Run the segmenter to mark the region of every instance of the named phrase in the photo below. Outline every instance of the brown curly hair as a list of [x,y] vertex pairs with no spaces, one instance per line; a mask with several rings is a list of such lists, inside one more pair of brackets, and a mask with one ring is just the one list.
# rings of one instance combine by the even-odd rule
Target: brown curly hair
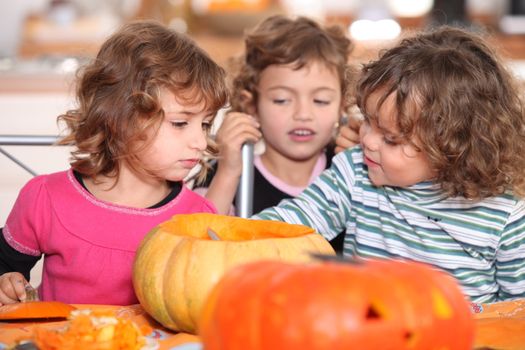
[[257,87],[262,71],[271,65],[279,65],[294,64],[295,69],[300,69],[312,62],[319,62],[334,70],[338,75],[340,82],[343,104],[342,108],[347,114],[349,108],[352,104],[353,93],[351,89],[354,85],[352,80],[356,75],[347,61],[352,48],[351,42],[346,36],[342,28],[336,25],[323,27],[313,20],[303,17],[291,19],[281,15],[273,15],[264,20],[250,32],[245,34],[245,49],[243,55],[232,62],[234,73],[232,83],[230,102],[233,111],[246,111],[246,100],[243,91],[247,91],[252,94],[253,98],[249,103],[255,106],[258,100]]
[[513,77],[506,69],[498,56],[485,42],[481,36],[466,29],[443,26],[406,38],[397,45],[381,54],[378,60],[365,65],[357,85],[357,105],[365,112],[366,100],[375,90],[383,93],[380,104],[391,94],[395,93],[397,114],[397,125],[402,136],[407,141],[415,138],[420,149],[425,153],[437,173],[437,182],[441,184],[445,193],[450,196],[458,195],[472,199],[480,199],[511,191],[520,196],[525,195],[525,132],[522,100]]
[[[227,98],[227,89],[225,79],[225,71],[191,40],[187,37],[153,21],[134,21],[125,25],[104,42],[95,59],[80,71],[76,89],[78,107],[58,117],[58,121],[65,121],[70,133],[61,140],[60,144],[75,145],[77,149],[72,152],[71,167],[85,176],[92,177],[101,174],[118,178],[120,162],[126,162],[135,172],[151,175],[151,171],[143,167],[137,156],[138,146],[146,147],[149,140],[147,136],[152,130],[158,130],[164,116],[160,101],[160,88],[168,88],[183,102],[199,104],[203,102],[205,110],[215,112],[226,104]],[[206,154],[216,154],[215,145],[209,140]]]

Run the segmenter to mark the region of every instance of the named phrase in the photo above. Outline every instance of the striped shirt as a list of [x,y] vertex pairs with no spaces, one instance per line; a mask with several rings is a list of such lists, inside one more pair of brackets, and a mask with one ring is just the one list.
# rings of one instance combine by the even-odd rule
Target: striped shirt
[[377,257],[409,259],[428,263],[447,271],[459,281],[465,294],[476,302],[492,302],[525,296],[525,202],[510,194],[504,194],[478,201],[457,197],[445,197],[437,183],[424,182],[405,188],[383,186],[378,188],[370,182],[361,147],[354,147],[334,157],[332,166],[328,169],[298,197],[282,201],[277,207],[268,208],[253,218],[283,221],[311,226],[329,240],[345,229],[344,255],[350,257],[373,258]]

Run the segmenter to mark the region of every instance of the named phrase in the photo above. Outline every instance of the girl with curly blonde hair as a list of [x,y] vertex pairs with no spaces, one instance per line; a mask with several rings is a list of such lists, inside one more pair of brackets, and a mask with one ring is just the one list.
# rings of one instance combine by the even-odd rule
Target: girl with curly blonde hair
[[67,123],[69,133],[60,143],[74,146],[70,170],[36,177],[27,183],[21,191],[0,235],[0,305],[25,300],[30,269],[44,255],[43,276],[39,292],[41,299],[74,303],[127,305],[138,302],[131,283],[132,264],[137,247],[147,232],[160,223],[179,213],[216,212],[213,204],[187,188],[183,180],[206,153],[213,153],[214,149],[208,139],[208,130],[218,109],[227,102],[225,72],[188,38],[160,24],[149,21],[137,21],[126,25],[110,37],[102,46],[94,60],[82,70],[77,87],[78,107],[59,117]]
[[216,141],[219,149],[218,165],[214,177],[201,186],[209,186],[206,197],[212,201],[221,213],[229,213],[234,202],[242,168],[241,157],[241,146],[247,142],[254,142],[262,138],[266,149],[254,158],[254,178],[253,211],[257,212],[277,204],[283,199],[297,195],[325,169],[330,166],[334,151],[334,136],[337,132],[340,120],[349,113],[349,109],[353,102],[353,81],[356,75],[348,61],[352,45],[341,26],[333,25],[324,25],[305,17],[290,18],[282,15],[275,15],[264,20],[245,35],[245,52],[237,61],[231,92],[231,109],[217,133]]

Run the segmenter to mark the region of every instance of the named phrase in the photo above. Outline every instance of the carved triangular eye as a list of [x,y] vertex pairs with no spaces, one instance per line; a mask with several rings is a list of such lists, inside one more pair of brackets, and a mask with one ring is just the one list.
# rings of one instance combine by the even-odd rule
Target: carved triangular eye
[[382,319],[383,317],[383,316],[376,307],[372,304],[369,305],[365,318],[369,320]]
[[405,334],[405,338],[407,342],[407,345],[411,346],[410,345],[414,342],[415,336],[414,338],[415,334],[413,332],[409,331],[408,330]]

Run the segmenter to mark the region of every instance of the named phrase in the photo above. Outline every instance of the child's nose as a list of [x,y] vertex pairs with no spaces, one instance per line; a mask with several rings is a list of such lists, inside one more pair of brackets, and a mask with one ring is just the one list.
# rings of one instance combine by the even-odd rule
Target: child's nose
[[297,120],[308,120],[312,119],[312,109],[308,101],[304,100],[299,100],[296,107],[294,115],[294,119]]
[[202,130],[201,130],[196,133],[195,133],[194,137],[191,137],[189,141],[190,141],[190,147],[203,151],[206,149],[207,145],[207,137],[206,133]]
[[379,137],[378,133],[374,132],[371,127],[367,125],[363,125],[360,130],[360,137],[362,146],[367,149],[372,150],[372,151],[377,149],[378,147]]

